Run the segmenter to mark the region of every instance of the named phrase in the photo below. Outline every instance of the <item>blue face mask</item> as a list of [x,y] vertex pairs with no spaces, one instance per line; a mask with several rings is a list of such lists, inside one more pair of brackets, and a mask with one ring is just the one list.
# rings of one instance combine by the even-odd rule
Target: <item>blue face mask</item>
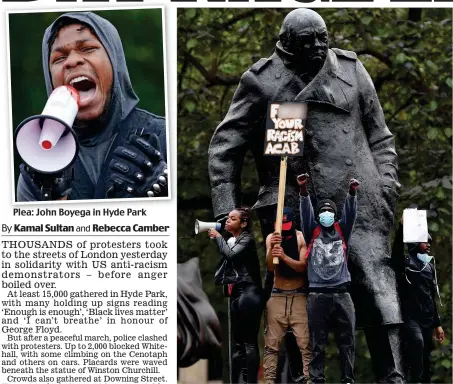
[[332,226],[334,223],[334,216],[335,216],[333,212],[329,212],[327,211],[320,214],[319,215],[319,221],[321,225],[327,228],[328,227]]
[[429,256],[428,254],[423,254],[417,253],[417,258],[424,263],[428,263],[432,260],[433,256]]

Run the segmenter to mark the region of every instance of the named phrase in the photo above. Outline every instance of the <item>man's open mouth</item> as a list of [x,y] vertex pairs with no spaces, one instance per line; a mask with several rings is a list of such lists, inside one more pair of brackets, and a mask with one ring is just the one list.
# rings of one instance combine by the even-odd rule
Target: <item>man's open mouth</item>
[[81,107],[93,98],[96,92],[96,83],[87,77],[85,76],[78,76],[70,81],[70,85],[78,91],[80,95],[80,101]]

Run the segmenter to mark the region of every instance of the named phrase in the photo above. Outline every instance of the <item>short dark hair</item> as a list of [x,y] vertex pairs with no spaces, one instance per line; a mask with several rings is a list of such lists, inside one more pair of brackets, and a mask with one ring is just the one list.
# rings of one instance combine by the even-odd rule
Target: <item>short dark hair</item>
[[97,35],[94,30],[90,25],[86,23],[70,17],[66,16],[59,19],[53,24],[50,35],[47,42],[48,50],[50,54],[53,45],[61,29],[68,26],[76,24],[81,24],[84,28],[88,28],[93,35],[97,37]]

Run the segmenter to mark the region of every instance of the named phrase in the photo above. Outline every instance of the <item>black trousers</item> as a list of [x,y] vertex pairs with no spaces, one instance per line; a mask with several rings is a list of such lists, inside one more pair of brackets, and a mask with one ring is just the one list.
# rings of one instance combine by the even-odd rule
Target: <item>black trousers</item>
[[411,320],[407,320],[404,325],[404,366],[407,380],[411,383],[430,383],[432,374],[431,357],[431,353],[433,349],[433,327],[422,327],[417,321]]
[[231,308],[232,334],[235,350],[233,357],[232,373],[233,383],[239,383],[241,374],[244,383],[257,383],[260,358],[258,343],[258,336],[264,304],[263,296],[261,287],[254,284],[241,283],[234,286],[231,297]]
[[347,293],[310,293],[307,302],[307,311],[310,337],[310,341],[312,346],[312,359],[309,366],[310,377],[311,383],[325,383],[325,376],[324,372],[325,362],[325,348],[327,344],[329,331],[334,330],[336,342],[339,351],[341,371],[341,383],[354,383],[355,341],[355,309],[350,295]]

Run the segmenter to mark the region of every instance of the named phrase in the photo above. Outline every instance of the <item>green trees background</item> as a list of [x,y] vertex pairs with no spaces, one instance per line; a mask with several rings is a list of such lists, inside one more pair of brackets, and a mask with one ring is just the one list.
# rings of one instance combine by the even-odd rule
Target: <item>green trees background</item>
[[[134,89],[140,100],[139,107],[165,117],[165,93],[162,18],[162,9],[151,9],[94,11],[100,16],[110,21],[117,29],[121,38],[131,81]],[[45,29],[59,16],[63,13],[48,12],[46,13],[17,13],[9,15],[10,60],[11,82],[12,128],[13,131],[21,121],[29,116],[41,113],[45,105],[47,98],[42,66],[41,44]],[[15,158],[16,178],[20,159]]]
[[[413,203],[429,211],[429,228],[434,237],[433,254],[436,258],[439,284],[444,305],[440,309],[446,340],[434,352],[434,382],[444,383],[451,382],[451,256],[452,206],[451,201],[452,179],[451,174],[452,100],[452,10],[446,9],[317,9],[325,20],[329,31],[330,46],[356,51],[373,79],[390,129],[395,136],[400,166],[399,176],[402,184],[397,216],[399,220],[404,208]],[[194,219],[212,221],[212,213],[207,165],[207,149],[214,130],[226,113],[242,73],[261,57],[267,57],[272,54],[283,18],[291,10],[285,9],[182,9],[178,10],[178,234],[178,260],[182,261],[199,256],[204,287],[222,322],[226,341],[226,301],[222,296],[220,287],[213,286],[213,275],[218,258],[217,249],[204,233],[192,238]],[[371,364],[363,333],[358,332],[355,374],[358,382],[373,382]],[[257,178],[252,158],[247,158],[243,173],[244,204],[253,205],[257,195]],[[329,381],[339,382],[336,349],[332,341],[327,351],[328,357],[327,376]],[[254,235],[258,242],[261,258],[264,262],[264,247],[258,224],[255,222]],[[212,374],[217,370],[216,362],[211,362]],[[227,355],[225,346],[223,353],[224,363]],[[224,379],[228,365],[224,364]]]

